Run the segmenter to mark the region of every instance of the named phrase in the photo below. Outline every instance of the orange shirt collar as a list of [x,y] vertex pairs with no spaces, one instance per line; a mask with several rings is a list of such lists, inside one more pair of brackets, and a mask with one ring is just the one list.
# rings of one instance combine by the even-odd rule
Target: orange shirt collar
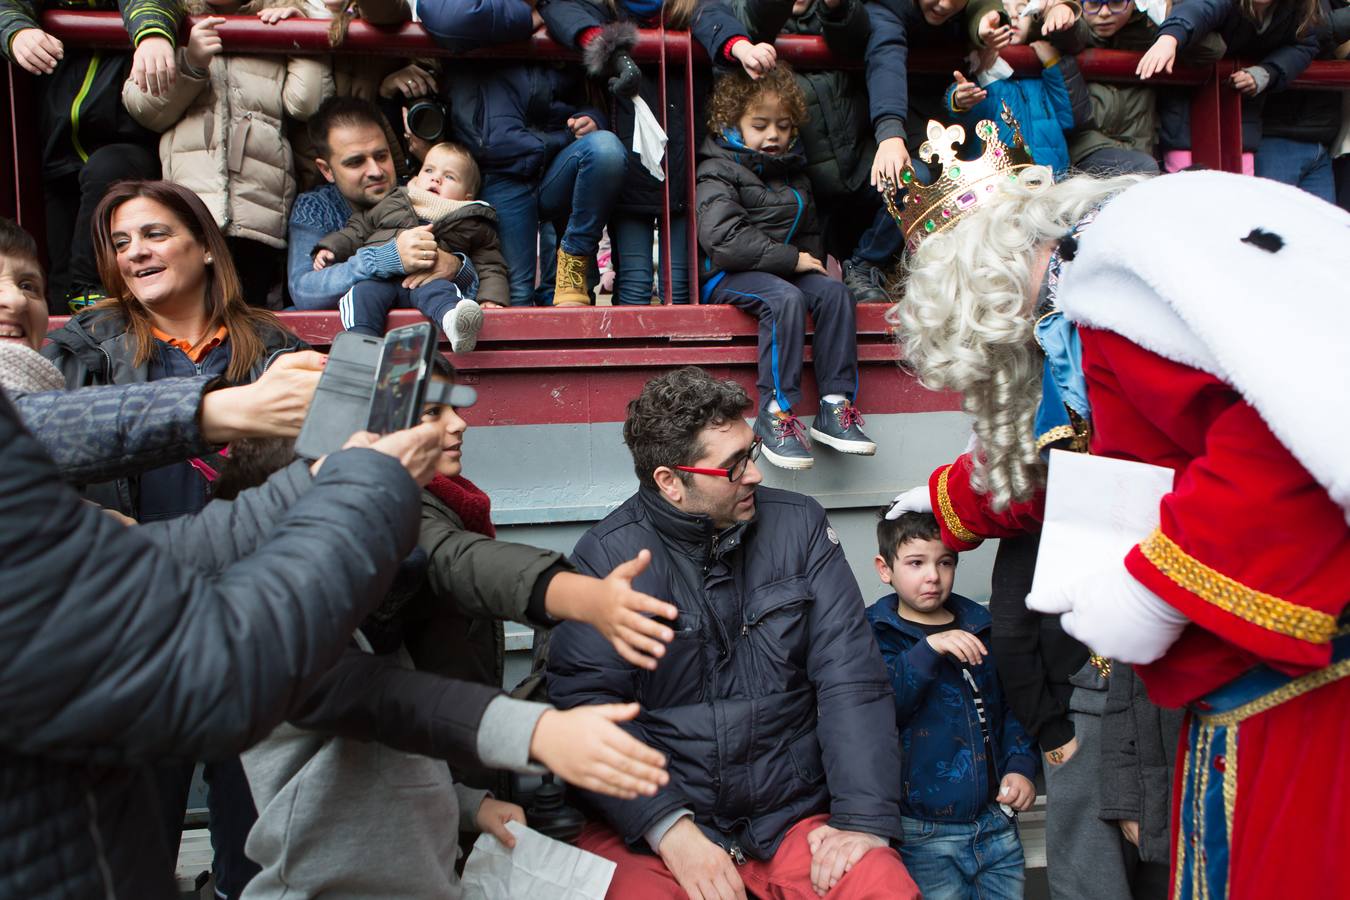
[[152,333],[155,338],[180,350],[195,363],[200,363],[205,356],[223,342],[229,334],[226,325],[221,325],[217,331],[194,349],[192,344],[185,340],[174,338],[157,328],[152,326]]

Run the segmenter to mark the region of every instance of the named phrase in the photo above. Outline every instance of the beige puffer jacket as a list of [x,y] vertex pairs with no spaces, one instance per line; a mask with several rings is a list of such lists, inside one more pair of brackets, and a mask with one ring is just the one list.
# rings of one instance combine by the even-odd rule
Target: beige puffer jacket
[[[230,54],[227,50],[213,59],[206,73],[187,66],[184,49],[179,51],[180,74],[170,92],[155,98],[128,80],[123,87],[123,101],[130,114],[144,126],[161,133],[160,150],[163,177],[191,189],[200,196],[226,235],[254,240],[275,248],[285,248],[289,210],[296,193],[293,152],[285,130],[285,119],[307,120],[334,90],[331,68],[325,58]],[[239,11],[247,15],[265,7],[288,6],[303,7],[299,0],[256,0]],[[199,0],[185,4],[189,15],[209,12]]]

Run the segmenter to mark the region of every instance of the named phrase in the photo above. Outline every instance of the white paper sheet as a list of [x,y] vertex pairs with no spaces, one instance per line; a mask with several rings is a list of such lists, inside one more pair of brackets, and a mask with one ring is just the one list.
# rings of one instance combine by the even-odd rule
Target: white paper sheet
[[640,96],[634,96],[635,121],[632,150],[636,152],[647,171],[658,181],[664,181],[664,173],[661,166],[668,138],[666,134],[649,107]]
[[1159,502],[1172,488],[1176,474],[1171,468],[1059,450],[1051,450],[1044,522],[1033,583],[1033,593],[1117,567],[1135,543],[1147,537],[1159,523]]
[[612,861],[550,838],[515,822],[510,822],[506,826],[516,838],[516,847],[510,851],[495,838],[485,833],[480,836],[466,862],[461,883],[465,900],[603,900],[616,867]]

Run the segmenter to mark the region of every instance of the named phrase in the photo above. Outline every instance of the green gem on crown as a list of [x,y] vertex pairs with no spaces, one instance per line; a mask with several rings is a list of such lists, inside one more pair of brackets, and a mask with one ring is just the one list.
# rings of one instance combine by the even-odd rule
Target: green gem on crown
[[936,225],[934,221],[930,219],[926,221],[924,226],[926,232],[931,233],[936,229]]
[[961,169],[957,166],[951,166],[950,176],[953,178],[959,178],[961,174]]
[[903,182],[907,184],[913,180],[913,173],[907,170],[903,171],[901,177]]

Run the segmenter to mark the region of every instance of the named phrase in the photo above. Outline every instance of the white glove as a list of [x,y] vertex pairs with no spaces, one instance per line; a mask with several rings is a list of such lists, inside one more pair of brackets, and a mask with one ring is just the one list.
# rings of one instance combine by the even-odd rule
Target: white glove
[[933,513],[930,491],[928,485],[919,485],[901,493],[895,497],[890,507],[885,514],[885,520],[895,520],[906,512]]
[[1189,620],[1130,575],[1121,561],[1115,568],[1031,593],[1026,601],[1028,607],[1036,612],[1061,615],[1061,625],[1066,632],[1102,656],[1132,664],[1150,663],[1160,658],[1179,636]]

